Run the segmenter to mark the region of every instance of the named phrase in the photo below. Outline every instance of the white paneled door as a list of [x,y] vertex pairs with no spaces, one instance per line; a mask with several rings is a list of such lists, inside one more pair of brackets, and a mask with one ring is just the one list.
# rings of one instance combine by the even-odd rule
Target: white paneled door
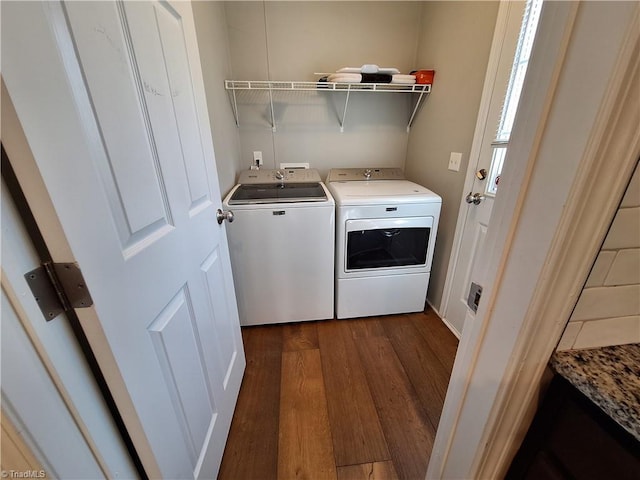
[[143,456],[145,467],[165,478],[216,478],[245,364],[224,225],[218,225],[215,213],[221,202],[191,9],[189,2],[2,2],[2,74],[74,258],[80,265],[93,298],[99,325],[84,325],[88,331],[101,330],[119,373],[108,372],[107,378],[120,376],[126,388],[117,395],[127,395],[134,411],[125,413],[125,422],[141,426],[146,445],[133,435]]
[[[510,74],[512,69],[523,17],[524,2],[503,2],[500,7],[494,33],[493,43],[486,76],[482,102],[477,123],[464,192],[465,197],[458,214],[464,218],[464,223],[458,226],[456,233],[457,238],[452,257],[454,268],[449,273],[450,277],[446,305],[442,312],[449,324],[461,335],[465,324],[475,318],[476,290],[472,290],[472,282],[481,283],[484,274],[478,266],[483,264],[483,255],[485,251],[485,238],[493,207],[497,183],[493,171],[499,157],[494,156],[496,128],[501,117]],[[506,148],[500,148],[501,153],[506,152]]]

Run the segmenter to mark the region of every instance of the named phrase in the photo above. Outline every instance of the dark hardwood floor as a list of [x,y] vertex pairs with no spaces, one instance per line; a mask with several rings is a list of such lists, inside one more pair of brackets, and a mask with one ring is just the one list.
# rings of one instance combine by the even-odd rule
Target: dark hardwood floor
[[299,479],[378,480],[383,479],[422,480],[425,475],[457,346],[457,339],[431,310],[424,313],[268,326],[242,327],[247,365],[218,479],[226,480]]

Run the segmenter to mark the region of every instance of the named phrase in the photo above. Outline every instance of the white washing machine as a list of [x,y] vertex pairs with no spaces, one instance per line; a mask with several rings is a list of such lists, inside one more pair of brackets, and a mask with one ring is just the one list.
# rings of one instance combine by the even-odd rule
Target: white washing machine
[[391,168],[372,168],[368,169],[332,169],[327,178],[327,185],[336,202],[336,315],[338,319],[423,311],[425,304],[442,201],[438,195],[419,185],[405,179],[401,169]]
[[334,290],[335,202],[315,169],[282,169],[278,170],[252,170],[241,172],[237,184],[224,200],[224,209],[233,211],[233,222],[227,225],[227,232],[241,325],[273,324],[333,318]]

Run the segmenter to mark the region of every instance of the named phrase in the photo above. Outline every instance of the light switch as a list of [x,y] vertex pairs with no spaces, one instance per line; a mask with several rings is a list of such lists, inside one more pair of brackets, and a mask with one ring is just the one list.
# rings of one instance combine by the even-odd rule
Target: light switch
[[459,171],[460,169],[461,161],[462,157],[462,153],[456,152],[451,152],[449,162],[448,169],[454,171]]

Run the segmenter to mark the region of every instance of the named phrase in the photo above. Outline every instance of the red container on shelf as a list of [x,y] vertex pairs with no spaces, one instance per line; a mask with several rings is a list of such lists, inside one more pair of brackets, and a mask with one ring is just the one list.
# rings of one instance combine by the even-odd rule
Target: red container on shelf
[[416,78],[416,83],[419,84],[432,84],[434,79],[435,71],[433,70],[419,70],[414,72],[414,74]]

